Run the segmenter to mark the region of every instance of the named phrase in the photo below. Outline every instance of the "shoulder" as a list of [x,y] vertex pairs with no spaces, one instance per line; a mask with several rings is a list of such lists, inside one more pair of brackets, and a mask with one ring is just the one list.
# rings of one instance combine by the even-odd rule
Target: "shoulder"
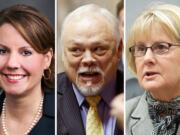
[[0,91],[0,114],[2,110],[3,102],[5,97],[5,93],[1,90]]
[[62,87],[68,83],[69,81],[68,77],[65,72],[61,72],[63,73],[58,73],[57,76],[57,87],[58,89]]
[[43,114],[41,118],[37,124],[30,133],[29,135],[38,135],[42,134],[44,135],[55,134],[55,98],[54,91],[48,91],[47,93],[47,90],[44,94],[43,110]]
[[126,104],[128,107],[128,109],[131,105],[131,108],[135,107],[139,101],[141,97],[142,96],[139,96],[135,97],[127,101]]
[[126,120],[126,131],[127,135],[131,135],[130,130],[131,132],[130,128],[131,130],[132,121],[132,119],[133,121],[132,116],[136,109],[139,103],[141,96],[139,96],[134,98],[133,98],[127,101],[126,104],[126,116],[125,114]]
[[55,95],[54,91],[47,91],[49,92],[45,92],[44,95],[44,99],[43,110],[45,115],[49,117],[54,118],[55,114],[55,110],[54,112],[55,108]]
[[57,76],[57,89],[58,95],[61,95],[65,92],[70,89],[72,89],[71,86],[72,88],[72,83],[69,79],[65,72],[61,72],[63,73],[59,73]]
[[141,96],[140,96],[133,98],[127,101],[126,104],[126,119],[129,118],[132,113],[136,108],[140,100]]
[[68,79],[66,73],[64,72],[60,73],[58,73],[57,76],[57,80],[58,84],[63,82]]

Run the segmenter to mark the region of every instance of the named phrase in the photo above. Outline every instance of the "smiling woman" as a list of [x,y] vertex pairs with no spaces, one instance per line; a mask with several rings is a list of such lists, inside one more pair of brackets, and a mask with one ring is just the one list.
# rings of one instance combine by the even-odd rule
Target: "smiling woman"
[[[0,129],[0,134],[9,135],[29,134],[33,135],[38,134],[54,134],[54,91],[53,93],[54,85],[54,33],[52,28],[50,25],[48,20],[35,9],[32,7],[24,5],[16,5],[5,9],[0,12],[0,78],[0,82],[3,92],[0,97],[1,118]],[[52,111],[47,111],[49,109]]]

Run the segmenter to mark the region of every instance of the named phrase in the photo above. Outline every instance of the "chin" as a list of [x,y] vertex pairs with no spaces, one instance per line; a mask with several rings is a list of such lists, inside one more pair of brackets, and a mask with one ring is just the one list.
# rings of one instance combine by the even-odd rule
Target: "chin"
[[8,88],[7,90],[7,87],[4,91],[7,95],[11,95],[18,96],[23,95],[24,91],[23,89],[17,88],[19,89],[15,88]]
[[6,95],[18,96],[23,94],[22,93],[22,92],[15,90],[8,90],[10,91],[5,91]]
[[100,95],[100,94],[102,91],[103,83],[98,83],[100,84],[97,84],[93,86],[94,85],[89,86],[77,84],[77,87],[82,95],[85,96],[95,96]]
[[160,90],[160,85],[159,87],[156,83],[156,85],[154,84],[146,84],[141,86],[147,91],[152,92]]
[[93,83],[93,81],[89,81],[83,82],[85,81],[80,81],[80,79],[76,78],[76,83],[75,83],[80,92],[83,96],[95,96],[100,95],[100,94],[102,91],[103,86],[104,86],[105,81],[106,80],[102,79],[98,82],[97,83]]

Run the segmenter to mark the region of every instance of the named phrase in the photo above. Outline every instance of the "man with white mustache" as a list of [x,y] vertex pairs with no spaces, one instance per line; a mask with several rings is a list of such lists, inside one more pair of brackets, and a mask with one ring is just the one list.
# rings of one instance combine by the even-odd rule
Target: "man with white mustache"
[[[57,111],[57,128],[58,135],[123,135],[123,130],[117,126],[116,118],[112,117],[110,114],[110,104],[113,98],[118,94],[123,92],[123,75],[118,69],[118,62],[121,57],[122,47],[120,43],[120,37],[118,29],[118,22],[114,16],[110,12],[105,9],[93,4],[89,4],[80,7],[75,10],[68,15],[64,21],[62,28],[60,45],[62,49],[62,58],[64,66],[65,72],[58,74],[57,81],[58,79],[57,86],[58,90],[57,103],[58,108]],[[88,121],[88,111],[90,110],[91,106],[87,99],[89,98],[99,97],[99,101],[97,105],[97,112],[100,123],[90,134],[89,128],[90,128]],[[99,130],[99,125],[102,125]],[[92,124],[97,124],[93,122]]]

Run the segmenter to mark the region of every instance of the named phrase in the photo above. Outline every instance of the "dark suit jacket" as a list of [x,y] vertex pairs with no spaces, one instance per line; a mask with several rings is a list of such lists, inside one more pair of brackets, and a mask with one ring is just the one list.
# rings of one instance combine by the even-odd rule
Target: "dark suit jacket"
[[[65,73],[60,73],[62,74],[58,74],[57,81],[57,89],[58,87],[57,93],[58,91],[57,98],[57,135],[85,135],[85,130],[83,124],[83,123],[80,112],[78,103],[72,87],[72,83],[68,78]],[[119,70],[117,73],[117,83],[116,81],[117,94],[123,92],[123,75]],[[115,134],[113,135],[123,135],[123,131],[117,127],[119,126],[117,124],[115,128]]]
[[[43,114],[39,121],[31,131],[29,134],[30,135],[54,135],[55,133],[55,122],[54,115],[55,117],[54,112],[55,112],[54,109],[55,105],[54,92],[45,92],[44,98],[43,109]],[[5,97],[5,95],[3,92],[0,97],[0,111],[2,111],[2,104]],[[33,104],[33,100],[32,98],[32,102]]]

